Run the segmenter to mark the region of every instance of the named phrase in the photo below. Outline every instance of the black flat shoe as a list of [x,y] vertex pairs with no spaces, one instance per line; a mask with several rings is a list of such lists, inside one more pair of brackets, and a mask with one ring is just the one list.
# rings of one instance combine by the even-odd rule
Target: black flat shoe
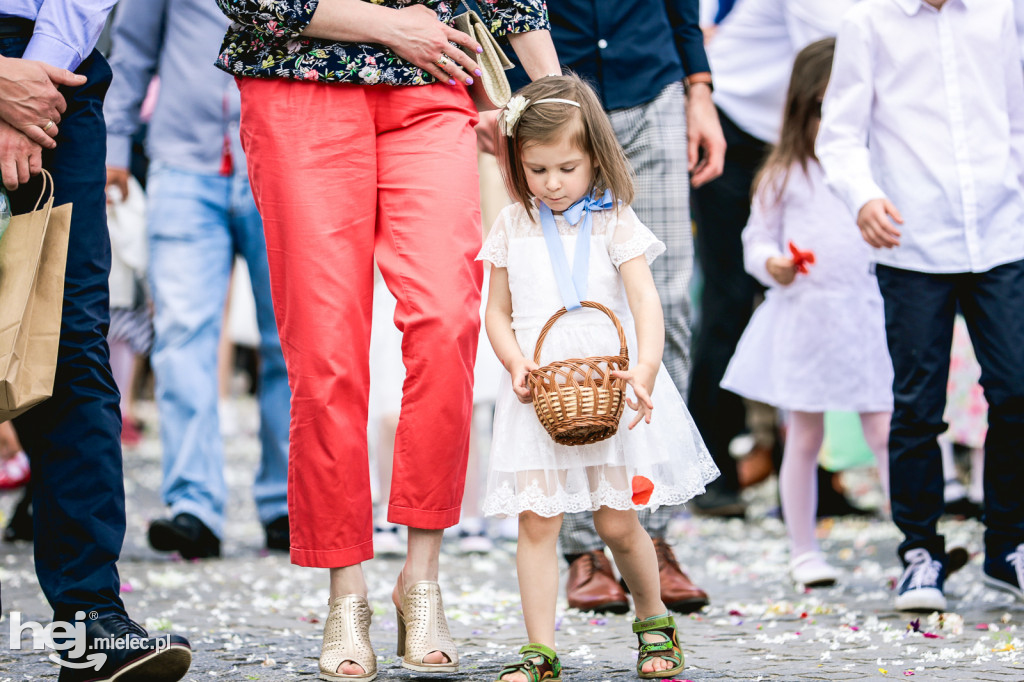
[[284,515],[264,525],[267,549],[274,550],[288,551],[290,548],[290,533],[288,516]]
[[34,538],[33,519],[29,500],[30,496],[27,496],[18,503],[13,512],[11,518],[7,526],[3,532],[3,541],[11,543],[19,540],[24,541],[32,542]]
[[841,516],[871,516],[876,515],[874,511],[861,508],[852,504],[841,491],[836,488],[837,475],[825,469],[819,465],[817,470],[818,490],[818,501],[816,513],[817,519]]
[[972,501],[966,497],[961,497],[959,499],[945,503],[944,515],[962,518],[971,518],[981,520],[983,513],[983,509],[981,505]]
[[192,514],[180,513],[171,520],[161,519],[153,521],[149,527],[148,540],[153,549],[160,551],[178,551],[184,559],[220,557],[220,541],[207,526]]
[[120,682],[176,682],[187,674],[193,655],[188,640],[176,634],[168,634],[152,637],[139,625],[125,616],[116,614],[85,621],[85,652],[77,658],[62,658],[58,682],[106,682],[116,680]]
[[688,507],[696,514],[704,516],[723,518],[745,518],[747,506],[737,492],[725,490],[720,487],[709,486],[705,493],[692,499]]

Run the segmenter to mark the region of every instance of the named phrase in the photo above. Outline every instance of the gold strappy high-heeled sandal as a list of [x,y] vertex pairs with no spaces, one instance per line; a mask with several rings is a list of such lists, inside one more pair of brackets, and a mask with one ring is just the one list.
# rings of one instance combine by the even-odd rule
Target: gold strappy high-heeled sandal
[[[372,613],[366,598],[355,594],[339,596],[329,602],[330,610],[324,629],[322,648],[319,664],[319,679],[335,682],[370,682],[377,678],[377,660],[369,639],[369,631]],[[350,661],[362,667],[364,674],[348,675],[337,672],[339,668],[345,661]]]
[[[410,586],[403,594],[401,608],[396,604],[398,627],[398,641],[397,654],[402,657],[402,667],[424,673],[457,672],[459,665],[458,654],[450,633],[444,612],[439,584],[434,581],[419,581]],[[449,660],[443,663],[425,663],[424,657],[435,650],[443,653]]]

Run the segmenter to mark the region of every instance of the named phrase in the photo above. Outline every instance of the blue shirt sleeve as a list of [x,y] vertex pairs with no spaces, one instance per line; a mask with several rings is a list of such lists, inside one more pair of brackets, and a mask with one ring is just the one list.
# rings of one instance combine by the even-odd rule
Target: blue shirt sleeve
[[719,0],[718,9],[715,16],[714,21],[716,25],[721,23],[732,10],[735,4],[735,0]]
[[35,30],[23,57],[48,63],[54,66],[74,71],[93,49],[104,25],[107,15],[117,0],[42,0],[35,22]]
[[121,0],[113,26],[110,62],[113,78],[104,103],[104,115],[107,125],[107,165],[127,169],[131,154],[131,138],[140,125],[140,109],[150,82],[157,69],[159,57],[162,50],[168,0]]
[[688,76],[695,73],[710,72],[709,62],[704,49],[704,37],[700,25],[700,15],[699,0],[665,0],[670,22],[673,32],[676,48],[682,62],[684,74]]

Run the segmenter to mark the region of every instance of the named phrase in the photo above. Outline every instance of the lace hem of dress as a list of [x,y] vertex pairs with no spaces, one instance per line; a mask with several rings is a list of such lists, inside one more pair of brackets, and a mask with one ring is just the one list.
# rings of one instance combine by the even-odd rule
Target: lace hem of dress
[[685,488],[656,485],[648,502],[641,505],[633,504],[631,491],[615,487],[606,480],[601,480],[596,490],[582,490],[578,492],[570,492],[561,488],[552,494],[547,493],[536,483],[517,493],[507,481],[487,495],[482,505],[484,516],[501,517],[515,517],[526,510],[548,518],[564,513],[592,512],[603,506],[619,510],[650,508],[653,512],[661,506],[675,506],[680,505],[705,492],[705,485],[717,475],[717,470],[714,476]]

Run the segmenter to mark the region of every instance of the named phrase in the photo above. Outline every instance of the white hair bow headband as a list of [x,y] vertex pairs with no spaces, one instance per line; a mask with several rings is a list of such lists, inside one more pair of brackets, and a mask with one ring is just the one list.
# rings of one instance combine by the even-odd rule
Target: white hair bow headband
[[559,98],[550,98],[540,99],[532,102],[522,95],[515,95],[509,101],[504,108],[502,113],[498,120],[499,130],[504,136],[509,137],[513,135],[515,127],[522,115],[529,106],[538,104],[551,103],[559,103],[566,104],[581,108],[579,103],[571,100]]

